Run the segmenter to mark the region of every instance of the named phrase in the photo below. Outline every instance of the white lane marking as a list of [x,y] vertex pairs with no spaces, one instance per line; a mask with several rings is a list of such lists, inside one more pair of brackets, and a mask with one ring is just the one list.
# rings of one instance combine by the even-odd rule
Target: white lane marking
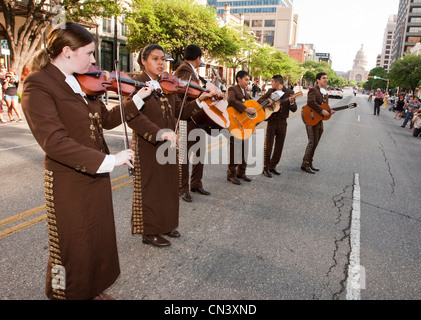
[[38,145],[38,143],[32,143],[32,144],[17,146],[6,148],[0,149],[0,153],[2,151],[6,151],[16,149],[28,147],[36,145]]
[[350,260],[348,270],[347,290],[346,299],[349,300],[361,300],[361,289],[365,289],[365,269],[360,264],[360,229],[361,225],[360,218],[361,218],[360,203],[361,199],[360,194],[359,173],[355,173],[354,180],[353,200],[351,222],[350,237],[351,247]]

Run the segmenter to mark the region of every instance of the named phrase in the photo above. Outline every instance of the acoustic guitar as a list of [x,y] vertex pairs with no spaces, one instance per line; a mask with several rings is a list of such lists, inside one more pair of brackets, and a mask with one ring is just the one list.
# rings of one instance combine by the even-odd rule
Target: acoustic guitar
[[[218,100],[220,99],[212,98],[208,99],[201,103],[202,110],[191,117],[192,121],[200,128],[204,130],[207,134],[212,135],[212,129],[216,129],[220,130],[229,127],[229,116],[227,110],[228,104],[226,99]],[[205,90],[211,90],[218,93],[222,94],[218,88],[213,84],[208,82]]]
[[[233,107],[228,107],[227,110],[229,117],[230,123],[229,130],[232,135],[238,139],[244,140],[249,138],[253,133],[256,126],[260,123],[265,120],[266,116],[264,108],[271,103],[269,99],[261,104],[253,100],[249,100],[244,103],[247,108],[252,108],[257,112],[254,114],[250,114],[246,112],[241,113]],[[271,96],[271,101],[279,101],[281,97],[277,92],[273,92]],[[288,98],[280,102],[282,103],[288,100]]]
[[285,102],[289,100],[291,98],[297,98],[303,96],[303,92],[301,91],[300,91],[289,97],[272,105],[265,108],[265,121],[267,121],[271,120],[271,116],[274,114],[275,114],[280,111],[282,107],[281,105]]
[[331,113],[332,110],[337,111],[348,109],[356,108],[358,104],[354,103],[351,103],[345,106],[338,107],[332,108],[326,103],[323,103],[321,106],[323,109],[329,112],[329,115],[325,117],[316,112],[316,111],[307,105],[305,105],[302,109],[302,117],[305,123],[310,126],[314,126],[316,125],[321,121],[329,120],[330,119],[332,114]]

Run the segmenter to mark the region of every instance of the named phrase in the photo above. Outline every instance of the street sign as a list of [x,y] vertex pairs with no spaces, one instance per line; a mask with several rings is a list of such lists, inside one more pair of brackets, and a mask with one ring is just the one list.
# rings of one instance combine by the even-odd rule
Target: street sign
[[8,47],[8,41],[6,40],[1,40],[0,46],[1,50],[1,54],[6,55],[10,55],[10,49]]

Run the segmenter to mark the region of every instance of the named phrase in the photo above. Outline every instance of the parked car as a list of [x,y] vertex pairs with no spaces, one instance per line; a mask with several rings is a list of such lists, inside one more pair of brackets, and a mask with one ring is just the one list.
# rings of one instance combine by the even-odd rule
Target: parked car
[[332,98],[336,98],[343,99],[343,90],[339,88],[332,88],[328,90],[329,97]]

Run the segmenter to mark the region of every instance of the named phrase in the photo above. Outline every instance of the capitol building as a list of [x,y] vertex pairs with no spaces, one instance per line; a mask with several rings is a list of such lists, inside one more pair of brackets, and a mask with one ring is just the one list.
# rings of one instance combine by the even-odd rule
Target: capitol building
[[361,45],[361,49],[358,51],[354,60],[353,68],[348,73],[348,80],[351,81],[353,80],[358,82],[363,81],[367,81],[367,78],[370,72],[366,70],[367,64],[367,59],[366,54],[365,54],[363,45]]

